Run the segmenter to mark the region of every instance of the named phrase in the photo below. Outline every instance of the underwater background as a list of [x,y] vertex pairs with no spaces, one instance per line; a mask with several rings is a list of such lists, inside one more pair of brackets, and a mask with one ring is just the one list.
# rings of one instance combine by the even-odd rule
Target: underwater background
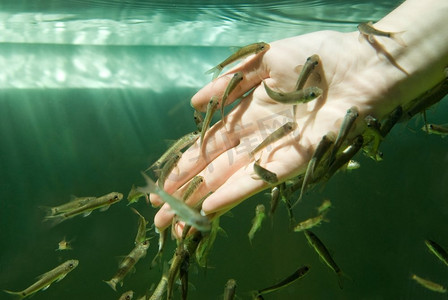
[[[137,299],[160,280],[163,266],[148,268],[157,250],[157,238],[153,238],[146,257],[136,265],[136,272],[124,278],[124,285],[115,292],[102,281],[110,279],[116,272],[119,258],[133,250],[138,218],[126,205],[126,198],[105,212],[95,211],[86,218],[76,217],[52,228],[42,222],[45,212],[41,206],[55,206],[68,201],[71,196],[99,196],[114,191],[127,195],[132,185],[144,185],[141,172],[163,153],[170,141],[194,130],[193,111],[189,103],[191,96],[212,78],[203,73],[231,53],[230,47],[262,41],[267,42],[319,30],[355,31],[357,23],[380,19],[402,1],[217,1],[0,1],[0,289],[19,291],[31,285],[37,276],[72,258],[80,261],[79,266],[63,280],[34,295],[34,299],[118,299],[122,292],[133,289]],[[302,234],[289,231],[286,208],[279,204],[272,227],[268,218],[250,245],[247,235],[256,205],[262,203],[269,208],[269,195],[259,193],[233,209],[231,216],[222,216],[220,224],[227,234],[217,238],[206,269],[191,266],[189,299],[219,299],[227,280],[232,277],[238,282],[237,295],[242,299],[250,299],[250,291],[267,287],[285,278],[301,265],[308,264],[312,268],[306,277],[279,291],[266,295],[266,299],[446,299],[444,295],[426,290],[410,279],[412,273],[448,286],[448,268],[427,250],[423,240],[430,239],[448,247],[448,139],[422,132],[423,121],[420,116],[394,127],[380,147],[385,157],[378,164],[359,153],[355,158],[361,163],[361,169],[337,174],[324,186],[309,191],[304,200],[294,211],[297,222],[312,217],[323,199],[330,199],[333,205],[327,217],[331,220],[312,230],[322,239],[345,274],[343,290],[339,288],[335,274],[321,262]],[[448,102],[446,98],[427,111],[428,123],[447,123]],[[141,200],[134,207],[151,222],[156,210]],[[72,241],[73,251],[54,251],[64,237]],[[172,256],[175,243],[169,240],[163,259],[168,261]],[[0,299],[14,299],[2,291]],[[176,288],[176,299],[181,297]]]

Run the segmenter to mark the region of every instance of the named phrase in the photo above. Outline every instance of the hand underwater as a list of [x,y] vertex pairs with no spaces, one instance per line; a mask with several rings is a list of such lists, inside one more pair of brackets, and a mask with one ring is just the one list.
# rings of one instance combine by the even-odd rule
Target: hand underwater
[[[368,146],[365,134],[368,122],[365,117],[370,116],[384,124],[390,120],[390,115],[399,111],[398,118],[406,115],[413,100],[445,79],[444,69],[448,66],[448,46],[442,37],[448,36],[443,16],[447,12],[448,4],[444,0],[423,4],[418,0],[408,0],[380,21],[372,25],[375,29],[397,34],[388,36],[367,32],[342,33],[333,31],[321,31],[269,43],[268,49],[250,56],[238,65],[200,90],[190,101],[198,111],[205,111],[211,98],[219,100],[218,111],[224,94],[228,96],[225,102],[227,106],[241,97],[240,102],[220,121],[207,131],[201,146],[199,138],[184,154],[163,185],[166,192],[179,196],[185,191],[187,182],[199,174],[203,179],[197,190],[186,202],[192,207],[212,190],[214,192],[202,202],[202,213],[211,218],[221,215],[256,193],[301,174],[302,193],[306,185],[329,179],[327,173],[345,148],[351,145]],[[155,216],[155,226],[162,230],[171,224],[175,212],[156,195],[151,195],[151,203],[155,206],[163,205]],[[299,76],[308,58],[315,61],[302,90],[316,93],[302,95],[300,100],[289,99],[289,93],[296,90]],[[268,136],[288,122],[293,126],[268,144],[253,152]],[[263,179],[254,170],[255,163],[275,174],[277,183]],[[281,103],[268,95],[269,90],[286,96],[288,103]],[[226,90],[235,73],[244,75],[230,92]],[[321,154],[316,150],[325,136],[329,139],[329,146]],[[429,27],[441,32],[428,35],[424,29]],[[176,231],[179,236],[184,224],[178,221]],[[380,139],[386,134],[377,127]],[[374,159],[378,159],[377,153],[371,153]]]

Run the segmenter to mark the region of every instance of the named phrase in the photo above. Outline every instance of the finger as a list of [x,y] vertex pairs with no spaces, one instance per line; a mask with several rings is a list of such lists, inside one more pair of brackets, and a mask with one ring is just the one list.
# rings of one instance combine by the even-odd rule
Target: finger
[[[271,186],[259,178],[255,173],[253,169],[253,162],[245,167],[241,168],[236,172],[227,180],[209,197],[202,203],[202,211],[207,215],[215,214],[220,215],[224,213],[251,196]],[[262,166],[272,172],[276,173],[280,183],[291,177],[303,172],[306,167],[306,163],[309,159],[309,155],[302,155],[302,151],[298,151],[297,148],[292,145],[279,148],[273,148],[271,153],[263,152],[260,159]],[[262,163],[268,159],[273,161]]]
[[[167,193],[172,193],[178,189],[189,180],[200,172],[211,162],[217,157],[228,150],[233,148],[240,143],[240,137],[256,130],[257,123],[249,121],[240,126],[233,126],[227,130],[220,121],[207,131],[201,148],[198,141],[183,154],[177,165],[165,181],[164,188]],[[241,119],[243,114],[245,113],[252,100],[252,95],[250,95],[228,115],[230,121]],[[153,206],[159,206],[163,203],[158,195],[150,194],[150,200]],[[250,118],[251,116],[246,117]]]
[[[250,158],[247,153],[236,153],[234,149],[229,149],[229,150],[221,154],[208,165],[199,175],[203,177],[204,181],[196,193],[186,202],[189,206],[193,207],[205,196],[211,191],[218,189],[225,181],[229,177],[239,169],[250,162]],[[174,216],[174,212],[171,211],[169,205],[164,204],[156,214],[154,219],[155,225],[158,228],[164,229],[170,225]]]
[[243,72],[244,76],[243,80],[238,85],[235,89],[229,96],[226,101],[226,104],[230,104],[261,82],[261,79],[267,77],[267,71],[262,60],[267,51],[250,57],[240,64],[228,72],[209,83],[191,98],[191,105],[198,110],[205,111],[208,103],[211,97],[214,96],[222,97],[227,87],[233,76],[233,74],[239,71]]

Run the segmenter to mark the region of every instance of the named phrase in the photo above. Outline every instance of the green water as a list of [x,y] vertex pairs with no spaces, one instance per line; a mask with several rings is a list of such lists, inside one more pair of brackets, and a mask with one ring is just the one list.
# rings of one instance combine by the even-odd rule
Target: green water
[[[132,289],[139,297],[159,281],[163,267],[148,268],[157,250],[157,238],[152,239],[147,256],[136,265],[136,272],[125,278],[123,287],[116,293],[101,281],[110,279],[116,272],[120,257],[132,251],[138,220],[124,200],[104,212],[96,211],[86,218],[76,217],[52,228],[42,221],[45,214],[40,206],[53,206],[68,201],[71,195],[98,196],[114,191],[127,195],[132,184],[144,185],[140,172],[158,158],[170,141],[195,129],[189,99],[199,88],[210,80],[203,72],[228,54],[229,43],[240,44],[256,31],[244,31],[251,25],[262,26],[252,14],[246,20],[241,15],[249,10],[241,8],[230,23],[244,24],[238,36],[238,26],[230,26],[209,40],[205,29],[181,41],[191,40],[193,45],[175,45],[176,40],[165,37],[161,42],[157,35],[145,40],[141,34],[147,30],[137,26],[134,39],[117,31],[102,42],[86,38],[77,45],[65,43],[76,40],[76,35],[61,35],[61,43],[47,40],[53,35],[32,36],[35,31],[55,22],[36,20],[27,37],[34,40],[23,43],[5,34],[0,47],[0,63],[3,67],[0,76],[0,289],[21,290],[32,284],[37,276],[72,258],[80,261],[79,266],[63,280],[36,294],[32,299],[117,299],[122,292]],[[240,299],[249,299],[250,291],[271,285],[286,277],[301,265],[310,264],[311,270],[303,280],[264,298],[273,299],[445,299],[445,296],[426,290],[409,279],[412,272],[448,286],[448,269],[428,251],[423,241],[429,237],[448,248],[447,224],[448,140],[421,132],[422,119],[414,119],[396,126],[381,146],[385,159],[378,164],[358,154],[361,169],[347,173],[339,173],[324,186],[310,191],[294,211],[297,221],[311,217],[323,199],[331,199],[333,206],[328,215],[329,221],[313,231],[324,241],[345,274],[343,291],[339,289],[336,276],[319,259],[302,234],[289,232],[286,209],[280,204],[273,225],[267,219],[251,245],[247,237],[256,204],[262,203],[269,207],[269,196],[262,194],[252,197],[232,210],[232,216],[222,216],[221,224],[228,236],[218,236],[207,269],[191,266],[189,299],[219,299],[227,279],[234,278],[238,283],[237,293]],[[370,11],[368,2],[341,1],[336,3],[311,3],[321,10],[311,18],[302,20],[306,30],[329,29],[353,30],[356,21],[364,21],[371,14],[382,16],[395,5],[382,3]],[[283,7],[248,4],[271,13],[270,22],[280,24],[256,37],[268,41],[294,34],[294,28],[284,24],[295,14],[286,15]],[[448,100],[444,100],[428,111],[427,120],[432,123],[447,123]],[[330,14],[326,9],[336,6],[353,8],[353,14],[344,24],[342,14]],[[150,221],[157,211],[143,202],[133,205]],[[73,250],[64,252],[54,250],[64,237],[73,240]],[[117,7],[98,2],[94,10],[102,9],[112,15]],[[163,259],[170,260],[174,249],[174,241],[170,241]],[[183,14],[176,14],[175,21],[165,21],[159,26],[182,22]],[[296,18],[297,35],[304,30]],[[183,20],[192,21],[193,8]],[[74,18],[58,20],[68,26]],[[226,22],[225,18],[211,19],[207,22]],[[94,22],[85,32],[101,26]],[[0,299],[13,299],[8,294],[2,293]],[[83,2],[79,0],[76,12],[80,13]],[[52,9],[59,12],[65,7],[54,5]],[[164,16],[170,12],[162,4]],[[95,15],[90,9],[85,18]],[[213,15],[220,11],[218,2]],[[30,10],[33,16],[37,8],[33,6]],[[295,4],[284,0],[286,7]],[[137,5],[131,11],[139,11]]]
[[[195,91],[191,89],[180,89],[159,95],[147,90],[5,90],[1,91],[0,132],[2,143],[0,154],[1,198],[0,281],[3,288],[18,290],[30,285],[35,277],[69,258],[80,259],[80,265],[67,278],[36,295],[34,299],[78,299],[82,298],[111,299],[118,296],[101,280],[110,279],[117,267],[117,257],[128,253],[132,248],[138,220],[123,201],[113,206],[106,212],[94,212],[87,218],[77,217],[52,228],[41,222],[45,213],[38,207],[56,205],[68,200],[70,195],[100,195],[113,191],[127,193],[133,183],[143,184],[140,171],[156,159],[166,146],[164,140],[175,138],[195,128],[188,100]],[[303,204],[295,208],[296,220],[308,218],[323,198],[331,199],[334,206],[328,216],[330,220],[315,231],[331,250],[342,269],[352,279],[345,279],[344,290],[339,290],[335,275],[321,263],[301,234],[289,232],[286,210],[283,206],[279,207],[273,227],[267,221],[250,246],[247,236],[256,203],[268,204],[268,195],[256,195],[234,209],[232,217],[222,217],[221,225],[227,231],[227,237],[218,237],[207,270],[192,268],[190,279],[195,288],[190,288],[191,299],[216,299],[222,292],[222,288],[228,278],[235,278],[238,283],[238,294],[246,300],[248,291],[272,284],[293,272],[299,265],[310,264],[312,269],[305,279],[266,299],[295,299],[299,295],[307,299],[415,299],[437,299],[438,295],[424,289],[408,279],[413,272],[442,283],[448,280],[448,271],[426,248],[422,240],[431,238],[447,246],[446,228],[448,211],[445,204],[448,194],[445,184],[448,179],[448,140],[424,134],[420,129],[422,122],[412,121],[395,127],[383,144],[384,161],[375,163],[359,155],[361,169],[336,176],[322,189],[310,192]],[[161,269],[149,270],[149,265],[157,247],[154,239],[145,259],[137,264],[137,272],[125,280],[125,285],[120,291],[131,289],[140,295],[160,278]],[[441,122],[448,107],[445,100],[428,113],[428,119],[435,123]],[[57,244],[64,236],[73,240],[74,251],[56,252]],[[134,206],[150,220],[155,210],[142,202]],[[172,241],[164,259],[170,258],[174,245]],[[174,104],[179,108],[169,113]]]

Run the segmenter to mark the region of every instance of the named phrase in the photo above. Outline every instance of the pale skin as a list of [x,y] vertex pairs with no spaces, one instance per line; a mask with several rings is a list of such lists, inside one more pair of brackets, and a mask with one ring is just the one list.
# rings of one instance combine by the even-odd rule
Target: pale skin
[[[386,116],[399,105],[404,105],[444,79],[445,69],[448,65],[448,28],[446,20],[448,13],[448,0],[408,0],[372,26],[377,29],[392,32],[400,32],[406,48],[388,37],[375,37],[376,43],[372,45],[366,38],[360,36],[359,32],[343,33],[332,31],[320,31],[269,43],[271,48],[263,54],[249,57],[240,64],[204,87],[192,98],[191,103],[196,109],[204,111],[212,95],[221,97],[235,72],[241,71],[245,74],[243,81],[227,99],[226,106],[253,88],[253,92],[246,96],[226,117],[226,124],[219,122],[206,133],[202,153],[200,153],[199,141],[184,153],[177,167],[165,182],[165,190],[169,193],[181,193],[185,183],[196,175],[203,176],[204,182],[196,193],[187,202],[192,206],[210,191],[215,191],[202,204],[202,212],[211,218],[221,215],[251,196],[270,186],[253,174],[253,161],[260,159],[260,165],[277,174],[280,182],[304,172],[316,146],[324,135],[331,131],[337,134],[346,110],[355,105],[359,111],[359,116],[349,136],[349,140],[361,133],[365,127],[363,120],[365,116],[371,115],[380,120]],[[316,86],[324,91],[323,95],[307,104],[298,104],[295,120],[292,119],[292,106],[277,103],[268,97],[261,82],[262,78],[273,89],[287,92],[293,90],[300,70],[297,66],[303,65],[308,57],[317,53],[321,59],[315,70],[320,76],[311,76],[305,87]],[[298,125],[296,130],[252,157],[248,154],[270,133],[288,121],[296,121]],[[155,226],[161,230],[171,225],[174,214],[157,196],[151,195],[151,204],[161,207],[154,218]],[[180,221],[175,227],[179,236],[183,225]]]

